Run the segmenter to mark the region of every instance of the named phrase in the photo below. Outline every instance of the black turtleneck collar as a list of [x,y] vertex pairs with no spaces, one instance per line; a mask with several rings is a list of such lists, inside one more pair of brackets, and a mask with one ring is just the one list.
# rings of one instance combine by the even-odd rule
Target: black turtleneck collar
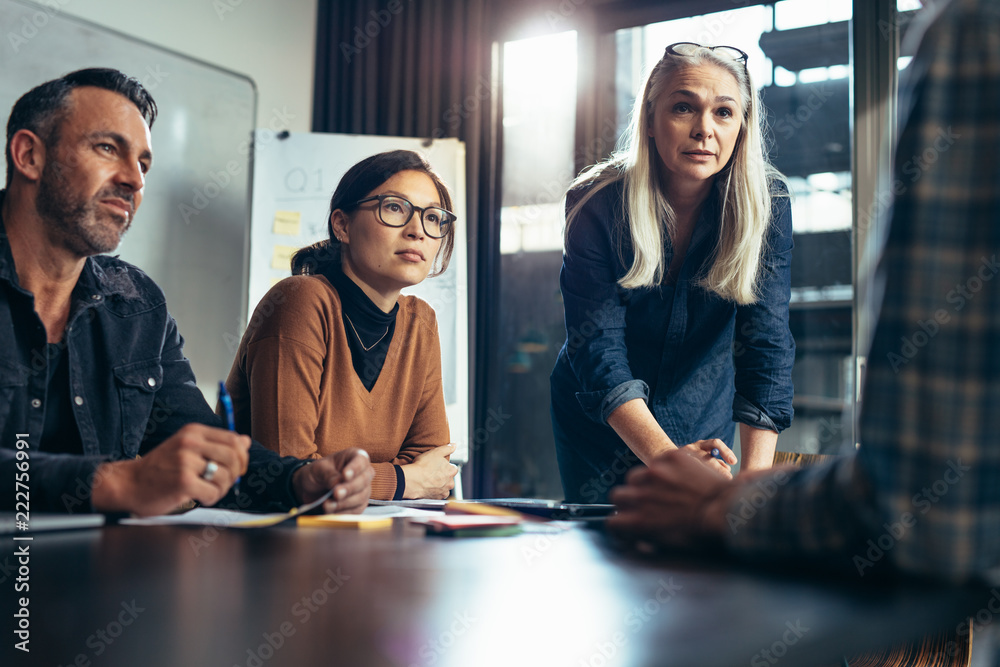
[[323,273],[338,292],[341,301],[345,332],[352,355],[352,363],[357,374],[368,391],[374,387],[385,361],[394,332],[396,317],[399,307],[398,302],[389,313],[382,311],[364,292],[360,287],[344,273],[339,262],[326,266]]

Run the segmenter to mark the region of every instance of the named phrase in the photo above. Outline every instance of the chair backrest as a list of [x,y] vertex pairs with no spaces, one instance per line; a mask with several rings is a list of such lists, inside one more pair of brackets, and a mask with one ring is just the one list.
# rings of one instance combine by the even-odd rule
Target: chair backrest
[[773,465],[780,465],[789,464],[799,466],[810,465],[834,459],[835,455],[808,454],[796,452],[786,452],[776,451],[773,460]]

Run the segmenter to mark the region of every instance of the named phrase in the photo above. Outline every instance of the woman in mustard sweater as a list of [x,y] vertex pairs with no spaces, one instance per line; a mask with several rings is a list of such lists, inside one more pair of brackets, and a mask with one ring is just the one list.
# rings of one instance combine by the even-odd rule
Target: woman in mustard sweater
[[328,221],[329,239],[298,251],[292,261],[293,276],[276,284],[261,301],[242,340],[226,384],[233,401],[237,429],[283,455],[314,459],[352,446],[368,451],[375,471],[371,496],[377,499],[446,498],[453,487],[457,468],[448,459],[452,452],[443,393],[440,346],[434,309],[415,296],[401,296],[400,290],[446,270],[454,245],[454,217],[449,190],[417,152],[398,150],[369,157],[350,168],[333,193]]

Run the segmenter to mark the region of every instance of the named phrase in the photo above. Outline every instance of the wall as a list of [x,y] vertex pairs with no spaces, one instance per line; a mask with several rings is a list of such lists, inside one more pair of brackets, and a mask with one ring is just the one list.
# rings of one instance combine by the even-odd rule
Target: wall
[[257,126],[308,132],[311,126],[317,0],[173,0],[166,2],[151,0],[32,0],[37,4],[73,15],[134,37],[251,77],[259,88]]

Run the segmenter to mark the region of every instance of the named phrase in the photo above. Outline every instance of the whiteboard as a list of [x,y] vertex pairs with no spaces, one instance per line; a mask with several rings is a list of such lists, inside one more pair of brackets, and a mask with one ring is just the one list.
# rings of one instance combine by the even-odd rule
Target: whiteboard
[[443,387],[452,441],[458,445],[452,461],[468,462],[468,418],[469,414],[467,236],[465,189],[465,146],[456,139],[438,139],[426,146],[424,140],[412,138],[321,133],[279,133],[261,128],[255,132],[253,188],[251,214],[248,313],[252,314],[256,306],[273,284],[291,274],[288,258],[291,251],[328,238],[327,218],[331,196],[340,179],[349,168],[366,157],[389,150],[408,149],[423,155],[449,188],[457,217],[454,253],[446,272],[405,290],[429,303],[436,313],[442,350]]

